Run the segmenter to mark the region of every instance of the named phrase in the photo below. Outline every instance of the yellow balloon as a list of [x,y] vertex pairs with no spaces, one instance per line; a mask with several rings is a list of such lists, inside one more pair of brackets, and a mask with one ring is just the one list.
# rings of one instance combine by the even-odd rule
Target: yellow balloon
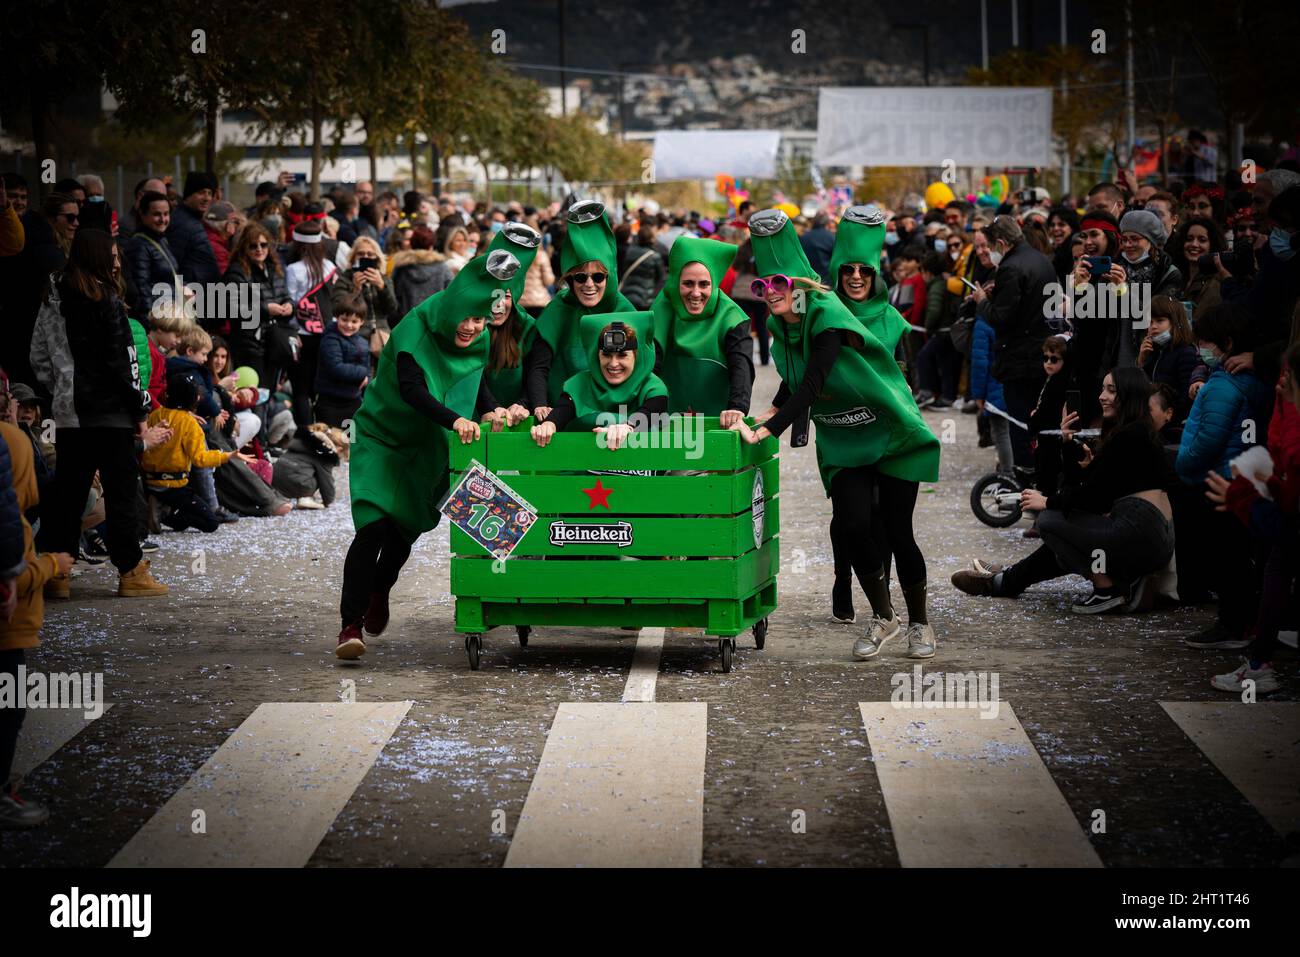
[[936,181],[928,186],[925,192],[924,197],[927,207],[932,208],[942,208],[955,199],[954,195],[950,187],[941,181]]
[[792,219],[800,215],[800,210],[798,206],[790,202],[785,202],[777,205],[775,208],[784,212]]

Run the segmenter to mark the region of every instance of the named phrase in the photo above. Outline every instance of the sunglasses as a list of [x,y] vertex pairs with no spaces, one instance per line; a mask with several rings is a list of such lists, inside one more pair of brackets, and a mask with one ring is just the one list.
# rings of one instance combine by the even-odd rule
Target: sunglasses
[[574,273],[567,277],[570,282],[575,285],[581,285],[585,284],[589,281],[596,285],[601,285],[606,281],[607,275],[599,272],[591,273],[580,272]]
[[756,298],[761,299],[765,298],[769,289],[782,296],[793,288],[793,282],[791,278],[783,274],[776,274],[769,279],[757,278],[751,283],[750,290],[752,295]]
[[59,213],[58,215],[70,223],[75,223],[79,221],[79,214],[75,213]]
[[254,249],[264,249],[269,248],[269,243],[264,241],[260,241],[262,242],[249,243],[249,248]]
[[1043,363],[1054,364],[1063,362],[1063,357],[1050,354],[1044,354],[1042,358]]
[[845,264],[840,267],[840,275],[847,276],[860,275],[865,278],[869,278],[874,275],[875,270],[866,265],[852,264]]

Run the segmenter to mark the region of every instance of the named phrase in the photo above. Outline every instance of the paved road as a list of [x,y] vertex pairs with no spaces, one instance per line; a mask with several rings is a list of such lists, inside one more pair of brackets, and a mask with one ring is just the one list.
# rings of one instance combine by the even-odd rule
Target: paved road
[[[226,526],[214,535],[166,534],[155,565],[173,592],[163,601],[117,601],[110,571],[92,568],[75,582],[75,601],[50,607],[44,646],[31,665],[50,671],[103,671],[110,710],[96,720],[32,711],[24,743],[28,792],[53,806],[46,828],[0,839],[5,864],[277,863],[292,866],[581,864],[770,865],[1061,864],[1091,866],[1272,864],[1285,854],[1281,832],[1297,828],[1300,709],[1292,693],[1250,706],[1210,690],[1207,676],[1234,663],[1229,653],[1191,653],[1178,639],[1209,620],[1204,608],[1121,618],[1072,616],[1068,603],[1087,588],[1079,578],[1036,588],[1015,603],[964,598],[947,579],[975,555],[1012,559],[1031,550],[1016,529],[995,532],[976,523],[966,500],[972,481],[991,466],[992,451],[976,449],[973,416],[927,413],[945,443],[940,482],[922,490],[917,516],[941,647],[924,672],[997,674],[998,715],[967,709],[902,710],[889,707],[894,675],[913,673],[897,644],[871,664],[850,659],[854,628],[827,624],[830,560],[824,532],[829,515],[809,448],[782,451],[780,600],[764,652],[743,636],[732,674],[720,674],[714,644],[686,632],[641,632],[597,631],[538,629],[526,650],[506,631],[488,635],[482,671],[471,673],[452,623],[445,530],[422,539],[393,595],[393,625],[356,666],[333,659],[339,573],[352,526],[345,506]],[[762,369],[754,406],[774,393],[775,376]],[[339,703],[353,681],[357,705]]]

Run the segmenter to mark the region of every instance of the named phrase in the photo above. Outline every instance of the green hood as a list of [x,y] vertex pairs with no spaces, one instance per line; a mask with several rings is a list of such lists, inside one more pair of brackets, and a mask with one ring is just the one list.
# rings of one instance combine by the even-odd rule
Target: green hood
[[606,267],[608,274],[603,298],[593,307],[583,306],[565,285],[538,316],[536,335],[546,342],[554,355],[548,383],[548,404],[554,405],[570,377],[587,368],[586,353],[579,332],[580,321],[585,315],[632,311],[636,309],[617,289],[617,260],[616,243],[602,204],[594,201],[580,201],[570,208],[565,242],[561,250],[561,274],[584,262],[599,261]]
[[[846,308],[863,322],[892,353],[899,340],[910,328],[906,321],[888,301],[888,288],[882,277],[882,254],[886,232],[885,215],[876,206],[854,206],[846,211],[838,226],[835,244],[830,261],[830,274],[836,285],[836,293]],[[840,286],[840,267],[852,263],[866,264],[876,271],[872,292],[866,301],[855,301],[846,296]]]
[[809,278],[820,282],[820,277],[810,264],[804,252],[793,224],[785,213],[776,209],[765,209],[751,216],[749,224],[756,271],[760,277],[769,277],[776,274]]
[[[602,412],[617,412],[620,406],[626,406],[629,412],[639,408],[647,398],[668,394],[664,383],[653,374],[654,348],[652,317],[649,311],[636,311],[601,314],[589,314],[581,318],[581,340],[586,350],[588,365],[587,370],[575,374],[565,383],[564,390],[573,398],[578,420]],[[600,337],[603,328],[613,322],[622,322],[635,332],[638,345],[633,373],[623,383],[612,387],[601,374],[598,356]]]
[[[670,253],[666,283],[651,306],[655,345],[662,355],[661,373],[668,388],[671,411],[690,411],[716,415],[726,406],[729,386],[725,341],[730,330],[749,321],[747,314],[721,290],[721,282],[735,257],[736,247],[721,241],[682,236],[674,242]],[[712,280],[713,290],[702,314],[691,316],[680,299],[679,288],[680,274],[690,263],[703,263]]]
[[504,250],[512,254],[519,260],[520,266],[513,279],[506,284],[506,288],[511,292],[513,302],[517,305],[523,293],[526,275],[539,250],[542,238],[540,233],[524,223],[506,223],[501,231],[495,234],[486,251],[488,255],[497,250]]
[[520,261],[508,251],[497,250],[466,263],[447,288],[419,304],[396,329],[380,357],[378,368],[355,418],[356,440],[350,473],[353,520],[358,529],[384,516],[396,520],[410,540],[437,525],[436,489],[445,485],[447,470],[447,431],[434,425],[401,398],[395,363],[399,353],[411,353],[423,372],[431,396],[465,418],[472,418],[490,340],[485,330],[466,348],[455,345],[456,327],[468,316],[488,316],[500,293],[519,271]]

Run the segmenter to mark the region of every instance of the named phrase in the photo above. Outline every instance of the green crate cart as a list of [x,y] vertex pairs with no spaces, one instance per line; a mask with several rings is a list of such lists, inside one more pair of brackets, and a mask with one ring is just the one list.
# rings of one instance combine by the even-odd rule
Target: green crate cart
[[467,445],[453,442],[450,458],[453,488],[474,459],[496,474],[539,512],[537,521],[506,561],[497,560],[460,528],[451,527],[451,590],[455,600],[455,629],[463,635],[471,669],[479,669],[483,633],[500,626],[514,626],[521,645],[527,647],[531,626],[700,628],[717,639],[723,672],[730,672],[737,634],[752,628],[757,648],[764,648],[769,616],[777,604],[776,579],[779,566],[779,479],[776,438],[752,446],[708,418],[697,449],[683,448],[679,433],[668,426],[647,440],[653,447],[609,449],[599,447],[592,433],[560,433],[540,449],[528,434],[532,419]]

